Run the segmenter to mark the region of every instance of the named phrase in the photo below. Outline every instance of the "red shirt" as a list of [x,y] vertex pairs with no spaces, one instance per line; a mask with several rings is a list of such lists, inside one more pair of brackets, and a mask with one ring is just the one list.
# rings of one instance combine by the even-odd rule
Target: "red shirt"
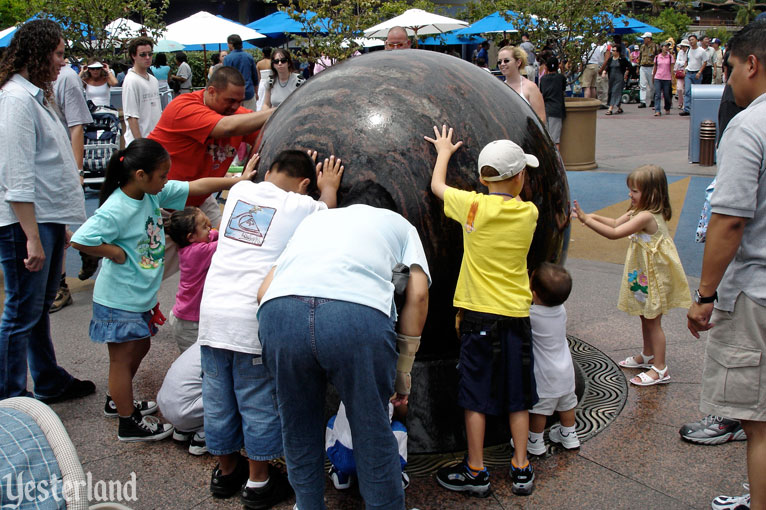
[[[205,105],[203,101],[204,90],[180,95],[172,100],[164,110],[159,121],[148,137],[159,142],[171,155],[171,166],[168,178],[172,180],[191,181],[206,177],[221,177],[226,174],[242,141],[253,145],[258,135],[258,131],[247,135],[239,135],[226,138],[212,138],[211,133],[219,121],[224,117]],[[199,206],[208,196],[189,196],[186,205]],[[248,109],[241,107],[234,114],[252,113]]]

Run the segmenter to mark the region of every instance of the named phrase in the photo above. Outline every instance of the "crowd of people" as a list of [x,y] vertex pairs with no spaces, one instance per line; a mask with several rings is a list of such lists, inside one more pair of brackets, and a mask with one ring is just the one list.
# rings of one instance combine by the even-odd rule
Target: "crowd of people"
[[[209,487],[213,497],[240,496],[245,508],[269,508],[296,492],[296,510],[324,509],[324,456],[331,458],[333,485],[346,489],[354,478],[368,507],[402,510],[407,485],[405,416],[411,390],[411,373],[428,311],[429,267],[418,231],[400,214],[390,194],[370,180],[353,185],[339,203],[337,194],[346,168],[336,155],[318,160],[316,151],[287,150],[265,163],[254,153],[238,178],[224,177],[243,143],[253,147],[260,129],[298,81],[288,51],[272,51],[261,111],[257,80],[266,71],[241,52],[241,40],[232,35],[223,65],[211,68],[206,88],[192,92],[181,69],[166,79],[178,82],[182,93],[161,109],[158,79],[151,74],[153,42],[137,37],[127,48],[133,64],[123,83],[127,145],[111,157],[95,214],[86,219],[75,136],[84,118],[67,113],[75,95],[55,85],[64,66],[65,43],[59,25],[49,20],[33,20],[19,28],[0,63],[0,246],[6,297],[0,328],[0,398],[30,395],[49,404],[94,394],[94,382],[77,379],[57,364],[48,314],[59,287],[65,245],[102,260],[93,293],[90,340],[108,347],[109,371],[104,414],[117,419],[117,439],[124,442],[155,441],[170,437],[190,441],[190,453],[217,456]],[[766,21],[755,21],[733,37],[728,55],[728,84],[741,112],[729,124],[722,138],[700,285],[693,299],[667,224],[672,215],[665,172],[655,165],[642,165],[627,176],[630,209],[617,219],[586,213],[575,200],[571,216],[607,239],[630,238],[617,308],[641,319],[642,351],[619,362],[626,369],[646,369],[628,381],[637,387],[670,383],[661,318],[672,308],[688,308],[688,326],[693,335],[710,329],[702,388],[701,411],[739,421],[748,441],[749,496],[715,498],[713,509],[766,508],[766,455],[766,392],[760,390],[766,346],[763,233],[766,228],[766,183],[762,182],[766,143],[763,119],[766,100]],[[536,477],[527,455],[544,453],[543,433],[547,418],[558,411],[561,422],[550,429],[549,439],[567,449],[578,448],[574,370],[566,339],[566,303],[573,282],[563,266],[545,262],[529,273],[526,259],[537,224],[537,206],[521,198],[527,174],[541,162],[510,140],[486,140],[475,171],[487,194],[448,186],[449,160],[463,145],[446,124],[423,138],[436,152],[430,192],[444,203],[444,214],[462,225],[464,253],[454,295],[460,350],[457,404],[463,408],[468,451],[462,462],[436,472],[439,486],[484,497],[491,489],[483,454],[486,414],[508,417],[514,449],[509,468],[513,494],[531,495]],[[498,65],[507,83],[555,133],[565,86],[556,56],[548,55],[539,85],[529,78],[534,47],[524,43],[498,51]],[[169,369],[157,401],[133,399],[133,379],[164,317],[156,300],[162,280],[181,271],[169,326],[182,354]],[[655,45],[647,35],[638,56],[646,106],[652,83],[667,92],[667,71],[676,66],[667,44]],[[615,43],[603,63],[586,61],[586,70],[624,74],[626,48]],[[686,59],[687,84],[704,76],[706,56],[695,56],[692,37]],[[336,388],[343,404],[328,425],[323,421],[327,382]],[[109,69],[95,63],[87,78],[95,89],[109,83]],[[409,48],[406,32],[391,29],[387,50]],[[212,193],[230,190],[223,211]],[[269,461],[285,455],[287,476]],[[266,169],[261,183],[253,182],[257,168]],[[32,373],[33,393],[27,391],[27,368]],[[160,409],[169,423],[152,416]],[[82,224],[73,235],[66,226]]]

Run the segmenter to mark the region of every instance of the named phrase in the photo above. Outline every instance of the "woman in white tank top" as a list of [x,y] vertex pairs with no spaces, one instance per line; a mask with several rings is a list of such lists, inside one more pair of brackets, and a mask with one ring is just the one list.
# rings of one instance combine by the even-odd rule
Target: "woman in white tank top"
[[542,95],[536,84],[521,75],[520,69],[526,67],[526,52],[521,48],[510,46],[505,46],[498,53],[498,66],[500,70],[505,78],[505,83],[527,102],[543,123],[546,121],[544,102]]
[[111,104],[110,87],[118,85],[118,81],[109,68],[108,64],[102,63],[97,59],[91,58],[88,62],[87,66],[83,68],[80,74],[85,90],[86,99],[91,100],[96,106],[108,106]]

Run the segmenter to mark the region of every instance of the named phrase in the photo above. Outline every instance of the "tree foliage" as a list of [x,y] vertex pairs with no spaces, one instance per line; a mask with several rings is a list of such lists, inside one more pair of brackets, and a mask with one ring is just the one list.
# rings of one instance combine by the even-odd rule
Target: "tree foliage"
[[736,25],[744,26],[748,24],[755,19],[756,16],[762,12],[756,8],[756,0],[745,0],[747,1],[741,2],[736,14],[735,21]]
[[663,33],[658,36],[656,40],[665,40],[671,37],[679,43],[683,35],[687,32],[688,28],[692,21],[690,17],[684,13],[675,9],[665,8],[657,17],[650,19],[650,24],[663,30]]
[[120,53],[125,41],[107,31],[105,27],[117,18],[127,18],[132,19],[145,26],[149,37],[158,38],[165,26],[163,19],[170,0],[160,0],[153,2],[149,0],[99,0],[95,2],[91,0],[31,0],[27,6],[27,14],[51,18],[62,26],[67,40],[75,54],[102,58],[111,57]]
[[4,28],[9,27],[25,20],[26,19],[25,15],[27,11],[27,2],[20,0],[0,0],[0,28]]

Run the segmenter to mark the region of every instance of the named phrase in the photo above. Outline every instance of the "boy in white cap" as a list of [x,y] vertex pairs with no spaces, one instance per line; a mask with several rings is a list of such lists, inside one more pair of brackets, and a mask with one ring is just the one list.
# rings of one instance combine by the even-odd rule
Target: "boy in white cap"
[[538,400],[535,384],[529,313],[532,299],[527,271],[526,259],[536,226],[538,211],[535,205],[520,198],[527,167],[539,167],[539,160],[510,140],[496,140],[484,147],[479,156],[478,169],[480,182],[489,188],[488,194],[460,190],[446,185],[445,180],[449,158],[463,143],[452,143],[453,130],[443,126],[441,132],[434,126],[435,138],[424,137],[437,149],[437,158],[431,183],[432,192],[445,202],[445,214],[463,225],[464,253],[453,303],[457,307],[460,342],[458,404],[465,409],[465,417],[468,454],[461,464],[441,469],[437,474],[437,483],[450,490],[467,492],[480,497],[488,496],[490,490],[489,475],[483,463],[483,446],[486,414],[509,416],[511,433],[516,446],[510,468],[513,494],[527,495],[533,491],[534,474],[527,458],[526,448],[529,428],[529,411]]

